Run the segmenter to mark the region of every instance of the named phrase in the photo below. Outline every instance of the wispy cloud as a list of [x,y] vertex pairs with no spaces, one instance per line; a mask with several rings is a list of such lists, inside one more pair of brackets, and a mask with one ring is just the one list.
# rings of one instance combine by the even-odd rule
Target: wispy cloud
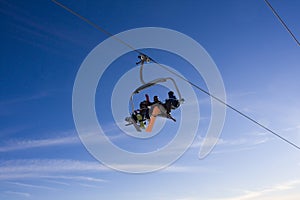
[[[97,162],[88,161],[68,160],[34,159],[29,160],[15,160],[3,162],[0,166],[0,181],[7,181],[6,184],[12,184],[16,187],[32,189],[45,190],[59,190],[62,186],[66,187],[70,187],[75,184],[85,184],[91,187],[99,187],[99,183],[100,184],[107,182],[107,180],[96,177],[99,176],[99,172],[108,171],[109,169]],[[37,185],[26,183],[26,181],[31,181],[36,179],[41,184]],[[97,174],[95,177],[95,172]]]
[[31,140],[24,140],[10,141],[6,142],[6,144],[2,146],[0,146],[0,153],[3,152],[7,152],[11,151],[22,150],[40,147],[45,147],[59,145],[64,145],[80,143],[80,141],[78,137],[76,136],[64,136],[66,137],[49,138],[45,139]]
[[80,183],[79,185],[84,187],[91,188],[102,189],[102,187],[97,185],[89,184],[84,183]]
[[82,42],[82,40],[75,39],[70,36],[70,31],[74,31],[61,26],[59,32],[56,26],[60,24],[45,23],[44,19],[38,16],[33,15],[20,7],[16,4],[12,3],[9,1],[2,1],[2,7],[0,7],[0,13],[10,18],[10,23],[12,27],[13,25],[14,30],[18,30],[17,33],[22,32],[22,34],[15,34],[16,31],[11,34],[11,37],[25,42],[34,46],[36,46],[44,50],[47,50],[54,53],[62,53],[62,49],[52,47],[50,44],[54,41],[59,40],[67,42],[82,48],[86,47],[86,43]]
[[[80,176],[75,173],[90,172],[97,172],[106,171],[109,169],[97,162],[87,161],[70,160],[48,159],[28,159],[26,160],[14,160],[2,162],[0,166],[0,180],[26,179],[27,178],[42,178],[40,177],[48,178],[69,179],[78,180],[95,181],[99,181],[102,179],[95,179],[90,177],[84,176]],[[77,175],[69,176],[65,176],[69,173],[74,173]]]
[[16,126],[12,127],[4,128],[0,130],[0,137],[4,137],[8,135],[13,135],[22,131],[26,130],[29,126],[24,126],[24,125],[22,126]]
[[[206,138],[206,142],[205,145],[213,145],[216,140],[217,140],[216,148],[217,147],[219,147],[218,150],[213,150],[212,153],[221,153],[238,152],[246,150],[250,150],[254,148],[258,145],[266,143],[272,140],[272,137],[268,134],[264,132],[253,132],[249,133],[243,134],[244,136],[243,137],[235,138]],[[191,146],[191,148],[195,148],[198,149],[203,148],[205,138],[204,138],[200,136],[196,138],[194,142]]]
[[[80,144],[81,142],[76,130],[69,130],[65,131],[62,131],[50,133],[47,135],[54,135],[54,137],[41,139],[21,139],[7,140],[0,143],[0,153],[13,151],[30,149],[34,148],[51,147],[49,146],[65,145]],[[106,130],[105,134],[109,139],[114,141],[124,139],[128,139],[128,136],[124,133],[120,132],[120,131],[115,124],[107,124],[105,130]],[[2,136],[25,130],[25,127],[21,127],[19,128],[12,128],[4,129],[0,132]],[[85,137],[89,139],[93,142],[95,141],[95,136],[99,136],[97,130],[93,131],[88,131],[81,137]],[[102,143],[107,140],[103,137],[96,141]],[[87,141],[87,139],[84,140]]]
[[48,91],[43,91],[33,94],[19,97],[10,99],[8,99],[0,101],[0,106],[5,106],[11,104],[19,103],[35,100],[41,99],[49,96],[52,95],[52,92]]
[[41,91],[33,94],[20,96],[18,97],[2,98],[0,100],[0,117],[9,116],[15,113],[16,112],[15,107],[16,104],[20,104],[45,98],[50,96],[54,93],[51,91]]
[[298,137],[298,136],[300,133],[300,125],[298,124],[294,125],[292,125],[288,127],[282,129],[282,132],[286,134],[290,137]]
[[[107,180],[102,179],[88,176],[84,176],[76,175],[78,176],[73,176],[59,175],[61,176],[55,175],[48,176],[50,175],[46,176],[42,176],[42,178],[53,179],[67,180],[78,181],[83,182],[81,181],[92,182],[107,182]],[[104,169],[103,169],[104,172],[106,170]],[[107,167],[106,169],[109,170]],[[60,184],[62,184],[61,182]]]
[[248,100],[249,96],[252,96],[257,94],[257,92],[251,91],[250,91],[243,91],[239,92],[233,92],[229,94],[227,94],[227,99],[236,99],[238,100],[242,98],[247,98]]
[[17,182],[8,182],[9,184],[13,184],[13,185],[22,187],[22,188],[26,187],[28,188],[39,189],[54,190],[55,190],[54,188],[46,186],[36,185],[29,184],[25,183]]
[[[256,93],[257,92],[249,91],[241,91],[239,92],[235,92],[227,93],[226,96],[226,103],[228,103],[228,104],[242,112],[247,113],[253,113],[253,109],[252,109],[251,105],[253,105],[253,102],[250,104],[245,105],[247,104],[244,103],[249,102],[250,99],[253,99],[253,97]],[[209,100],[211,99],[209,98],[208,98]],[[242,101],[242,105],[241,103]]]
[[[263,137],[259,138],[255,137],[255,138],[248,139],[250,138],[243,138],[227,139],[219,138],[217,144],[219,146],[233,147],[234,146],[254,146],[258,144],[264,143],[270,140],[268,139],[270,138]],[[200,148],[203,144],[204,146],[203,142],[204,138],[200,137],[198,138],[197,138],[191,147],[196,148]],[[217,139],[215,138],[207,138],[207,142],[206,145],[212,145],[209,141],[211,140],[213,142]]]
[[[62,181],[54,180],[46,180],[47,182],[56,184],[66,186],[70,186],[70,184]],[[46,178],[45,176],[44,178]]]
[[275,185],[265,188],[258,190],[251,190],[253,191],[246,190],[242,192],[243,194],[236,196],[227,198],[215,199],[218,200],[248,200],[267,199],[277,199],[278,195],[277,193],[287,191],[295,188],[299,186],[300,184],[300,180],[293,180],[285,182]]
[[15,195],[23,197],[27,197],[27,198],[32,196],[30,195],[32,194],[23,192],[11,191],[6,191],[3,193],[10,195]]
[[210,168],[198,166],[189,166],[183,165],[173,164],[162,170],[159,172],[166,173],[202,173],[215,172],[213,168],[210,167]]
[[[101,178],[95,177],[94,173],[100,174],[104,172],[112,171],[113,170],[95,161],[62,160],[56,159],[29,159],[25,160],[14,160],[2,162],[0,166],[0,181],[13,181],[8,183],[14,184],[18,186],[31,187],[35,187],[35,185],[20,182],[20,180],[31,180],[36,179],[38,180],[58,182],[57,184],[62,185],[68,186],[70,182],[77,182],[91,184],[89,183],[96,184],[106,182],[108,181]],[[213,170],[200,167],[196,167],[181,165],[173,165],[165,168],[159,171],[159,173],[206,173]],[[138,170],[142,169],[153,168],[153,166],[146,165],[128,164],[124,165],[118,167],[123,169]],[[40,189],[53,189],[46,186],[40,186]]]

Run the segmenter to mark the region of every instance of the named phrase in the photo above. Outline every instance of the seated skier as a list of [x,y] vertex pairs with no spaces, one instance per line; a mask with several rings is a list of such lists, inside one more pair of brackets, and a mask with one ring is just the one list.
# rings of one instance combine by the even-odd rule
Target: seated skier
[[153,98],[153,102],[152,102],[148,105],[153,105],[159,103],[157,104],[161,104],[163,103],[159,100],[158,96],[154,96]]
[[142,101],[139,106],[139,109],[135,110],[132,114],[131,116],[134,120],[135,122],[139,122],[140,127],[144,128],[145,123],[144,122],[145,120],[149,120],[150,118],[149,111],[149,107],[148,107],[150,104],[149,97],[146,93],[145,97],[146,95],[146,100]]
[[166,107],[167,114],[170,114],[171,110],[171,109],[175,109],[179,107],[180,106],[180,102],[179,101],[174,94],[174,92],[173,91],[169,91],[168,94],[169,98],[167,99],[166,100],[164,104],[165,109]]

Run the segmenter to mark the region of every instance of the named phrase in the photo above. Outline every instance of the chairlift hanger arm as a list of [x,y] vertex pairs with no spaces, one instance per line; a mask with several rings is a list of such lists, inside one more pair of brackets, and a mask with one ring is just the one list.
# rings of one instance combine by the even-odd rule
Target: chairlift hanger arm
[[[167,80],[171,80],[172,81],[178,95],[180,101],[183,101],[183,99],[176,83],[174,79],[170,77],[164,78],[156,79],[150,82],[146,83],[144,80],[143,76],[144,62],[148,62],[153,61],[152,59],[144,54],[143,54],[139,56],[139,57],[141,61],[138,63],[141,63],[140,70],[140,81],[147,87],[149,87],[160,82],[166,82]],[[140,88],[136,89],[137,93],[140,91],[139,89]],[[143,90],[144,88],[144,86],[141,86],[141,90]],[[147,86],[147,84],[150,84],[151,82],[151,85]],[[163,79],[164,81],[162,81]]]

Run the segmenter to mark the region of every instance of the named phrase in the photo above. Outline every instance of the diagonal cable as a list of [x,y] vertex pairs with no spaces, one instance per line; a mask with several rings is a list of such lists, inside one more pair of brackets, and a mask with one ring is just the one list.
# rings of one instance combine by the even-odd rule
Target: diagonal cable
[[139,54],[142,54],[150,58],[152,62],[156,63],[156,64],[169,72],[174,75],[193,86],[194,87],[199,90],[211,97],[232,110],[259,126],[275,136],[291,145],[300,150],[300,147],[269,128],[237,109],[232,106],[219,98],[213,95],[199,86],[180,75],[164,66],[155,60],[151,58],[139,50],[138,50],[126,42],[122,40],[116,36],[107,31],[98,25],[79,14],[66,6],[55,0],[50,0],[53,2],[64,9],[71,13],[100,31],[109,36],[113,38],[117,41],[123,44]]
[[278,19],[284,27],[289,33],[299,46],[300,46],[300,44],[296,37],[286,24],[279,15],[269,2],[268,0],[264,0],[265,2],[272,11],[274,14]]

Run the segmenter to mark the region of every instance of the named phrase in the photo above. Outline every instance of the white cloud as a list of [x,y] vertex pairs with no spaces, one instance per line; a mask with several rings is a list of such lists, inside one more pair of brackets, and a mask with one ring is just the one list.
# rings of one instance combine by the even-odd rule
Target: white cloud
[[[101,183],[107,182],[107,180],[95,177],[96,173],[104,171],[109,170],[98,162],[86,161],[66,160],[36,159],[32,159],[28,160],[16,160],[6,161],[0,164],[0,181],[8,185],[12,186],[18,191],[18,189],[22,190],[26,189],[47,190],[55,191],[61,189],[61,186],[67,187],[71,187],[75,184],[83,184],[80,186],[99,188]],[[12,195],[17,196],[28,197],[32,196],[28,193],[25,193],[12,191],[7,191],[5,195]],[[31,184],[37,182],[38,180],[38,184]],[[30,181],[30,183],[26,182]]]
[[[253,135],[253,137],[243,137],[230,139],[216,138],[206,138],[206,145],[210,145],[214,144],[214,141],[218,141],[216,145],[228,147],[237,146],[253,146],[259,144],[264,143],[270,140],[266,135],[260,135],[262,136],[257,135]],[[199,148],[204,145],[203,144],[204,138],[202,137],[198,137],[194,142],[191,147],[194,148]],[[211,144],[210,142],[211,140]]]
[[29,126],[16,126],[12,127],[4,128],[0,130],[1,135],[1,139],[2,138],[8,135],[12,135],[19,132],[26,130],[28,127]]
[[[70,184],[62,181],[54,180],[46,180],[47,182],[61,185],[66,186],[70,186]],[[43,177],[46,178],[48,177]]]
[[[107,180],[99,178],[88,174],[94,174],[96,171],[99,175],[100,172],[112,171],[112,169],[108,168],[97,162],[91,161],[66,160],[50,159],[30,159],[28,160],[14,160],[2,162],[0,166],[0,181],[6,180],[7,181],[25,180],[40,179],[40,180],[58,182],[57,184],[64,185],[68,185],[70,181],[73,182],[90,182],[96,183],[107,182]],[[196,167],[176,165],[172,165],[167,167],[160,170],[160,173],[205,173],[212,170],[201,167]],[[117,166],[123,169],[134,170],[151,168],[154,166],[145,165],[128,164]],[[16,182],[9,182],[16,185],[20,185],[24,183]],[[32,186],[27,184],[27,188]]]
[[100,186],[89,184],[84,183],[80,183],[79,185],[84,187],[91,188],[102,189],[102,187]]
[[[100,184],[107,182],[107,180],[103,179],[97,177],[98,173],[99,172],[110,170],[97,162],[85,161],[67,160],[35,159],[28,160],[15,160],[2,162],[0,166],[0,181],[6,181],[7,184],[13,184],[17,188],[19,187],[23,189],[26,188],[32,189],[47,190],[56,190],[60,189],[62,185],[66,187],[70,187],[74,184],[85,184],[91,187],[99,187],[99,183]],[[11,192],[8,194],[14,195],[30,197],[30,195],[26,193]],[[35,185],[24,182],[34,180],[38,180],[40,184],[39,185]],[[95,177],[95,172],[97,174]]]
[[[108,181],[103,179],[97,178],[96,178],[88,176],[79,176],[81,175],[73,176],[69,176],[59,175],[61,176],[53,175],[49,175],[47,176],[43,176],[40,178],[55,179],[70,180],[74,181],[78,181],[83,182],[81,181],[92,182],[106,182]],[[64,183],[60,182],[57,184],[63,184],[67,185]]]
[[[251,190],[253,191],[246,190],[242,192],[243,194],[237,196],[226,198],[222,198],[216,200],[255,200],[259,199],[261,200],[268,199],[272,199],[276,200],[279,195],[276,193],[281,192],[286,192],[289,190],[297,188],[300,184],[300,180],[291,180],[293,181],[289,181],[285,182],[275,185],[265,188],[263,188],[259,190]],[[283,199],[287,200],[286,198]]]
[[174,164],[172,165],[171,165],[161,171],[161,172],[166,173],[203,173],[212,172],[215,171],[211,168],[209,168],[198,166],[194,167],[188,166],[183,166]]
[[10,195],[15,195],[25,197],[29,198],[27,197],[31,197],[31,194],[29,193],[20,192],[12,191],[6,191],[3,193]]
[[283,129],[283,131],[289,132],[290,131],[299,131],[300,129],[300,125],[294,125],[296,126],[291,126]]
[[205,145],[210,146],[214,144],[216,140],[217,141],[216,145],[212,152],[210,153],[214,154],[227,153],[238,152],[247,150],[251,150],[255,148],[258,145],[266,143],[272,140],[273,138],[267,133],[256,132],[254,133],[250,132],[252,133],[248,133],[240,134],[244,136],[243,137],[226,139],[224,138],[206,138],[206,140],[205,144],[204,144],[204,140],[205,138],[200,136],[196,138],[192,145],[191,144],[191,148],[198,149],[205,147],[203,146]]
[[243,98],[249,98],[249,96],[252,96],[257,94],[257,92],[251,91],[243,91],[241,92],[232,93],[228,95],[227,93],[227,97],[228,99]]
[[16,186],[19,186],[23,188],[25,187],[37,189],[42,189],[51,190],[55,190],[55,189],[50,187],[38,185],[34,185],[25,183],[17,182],[7,182]]
[[75,144],[80,142],[79,138],[76,136],[67,136],[63,137],[51,138],[45,139],[27,140],[11,141],[7,142],[5,146],[0,147],[0,153],[3,152],[7,152],[11,151],[22,150],[40,147],[45,147],[59,145]]
[[8,99],[0,101],[0,106],[6,106],[12,104],[21,103],[29,101],[37,100],[51,96],[56,91],[40,91],[40,92],[29,95],[19,97],[11,99]]
[[30,159],[28,160],[14,160],[2,162],[0,166],[0,180],[7,180],[27,178],[41,178],[41,177],[65,179],[72,179],[92,181],[96,181],[96,179],[84,176],[61,176],[59,175],[70,173],[95,172],[100,171],[105,171],[109,169],[97,162],[85,161],[68,160],[48,159]]

